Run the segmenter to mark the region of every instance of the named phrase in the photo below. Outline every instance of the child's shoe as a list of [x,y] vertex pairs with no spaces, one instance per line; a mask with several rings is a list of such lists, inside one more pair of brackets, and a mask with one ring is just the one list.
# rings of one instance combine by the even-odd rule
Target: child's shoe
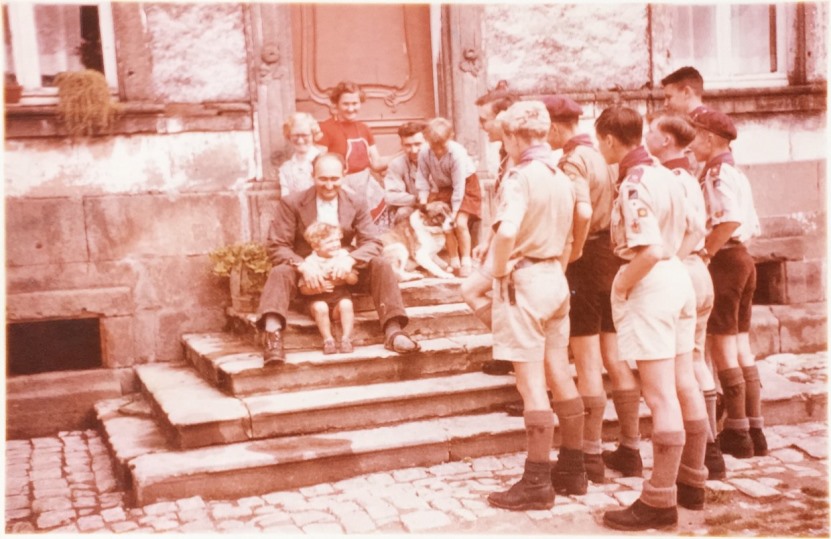
[[340,353],[352,353],[354,350],[353,344],[351,339],[347,337],[343,337],[340,342],[339,349]]
[[325,339],[323,345],[323,354],[328,355],[337,353],[337,348],[336,343],[334,339]]

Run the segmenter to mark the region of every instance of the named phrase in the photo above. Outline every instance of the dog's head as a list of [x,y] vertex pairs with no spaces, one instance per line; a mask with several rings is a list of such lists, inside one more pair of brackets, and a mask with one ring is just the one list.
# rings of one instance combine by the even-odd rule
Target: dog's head
[[438,227],[444,232],[450,232],[453,228],[453,222],[451,218],[451,208],[446,202],[438,201],[427,203],[421,213],[423,222],[429,227]]

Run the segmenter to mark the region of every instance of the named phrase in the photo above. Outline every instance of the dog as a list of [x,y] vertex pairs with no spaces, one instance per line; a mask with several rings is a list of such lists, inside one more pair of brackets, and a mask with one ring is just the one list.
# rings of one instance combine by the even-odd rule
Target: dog
[[415,263],[435,277],[444,278],[454,278],[453,274],[447,271],[447,265],[436,256],[444,248],[447,234],[453,230],[453,223],[450,206],[446,202],[434,201],[412,212],[408,218],[402,220],[380,236],[383,246],[383,256],[389,260],[400,281],[405,281],[423,278],[422,273],[407,271],[408,262],[411,258]]

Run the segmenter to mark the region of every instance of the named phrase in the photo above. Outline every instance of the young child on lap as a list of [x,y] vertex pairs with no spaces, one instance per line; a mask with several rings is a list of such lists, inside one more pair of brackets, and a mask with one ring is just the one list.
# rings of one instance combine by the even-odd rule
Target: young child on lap
[[[354,350],[351,339],[354,323],[354,313],[351,292],[347,286],[357,284],[358,274],[354,270],[342,279],[332,279],[332,261],[341,256],[348,256],[348,251],[340,246],[342,231],[337,226],[322,222],[315,222],[306,229],[304,237],[314,251],[305,260],[313,260],[323,268],[327,276],[326,291],[321,293],[308,287],[301,277],[298,288],[303,295],[307,296],[306,300],[311,315],[315,321],[323,339],[323,354],[350,353]],[[331,331],[330,308],[333,319],[341,321],[342,335],[340,342],[336,343]]]

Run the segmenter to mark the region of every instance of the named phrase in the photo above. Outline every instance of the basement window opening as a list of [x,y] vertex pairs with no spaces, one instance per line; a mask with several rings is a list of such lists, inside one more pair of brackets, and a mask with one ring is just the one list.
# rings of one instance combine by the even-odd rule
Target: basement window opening
[[73,319],[7,323],[7,376],[23,375],[61,371],[94,369],[103,367],[100,328],[100,320],[96,318]]
[[756,287],[752,303],[756,305],[781,305],[787,303],[786,290],[785,265],[783,261],[775,260],[770,261],[760,262],[755,264],[757,277],[756,282]]

